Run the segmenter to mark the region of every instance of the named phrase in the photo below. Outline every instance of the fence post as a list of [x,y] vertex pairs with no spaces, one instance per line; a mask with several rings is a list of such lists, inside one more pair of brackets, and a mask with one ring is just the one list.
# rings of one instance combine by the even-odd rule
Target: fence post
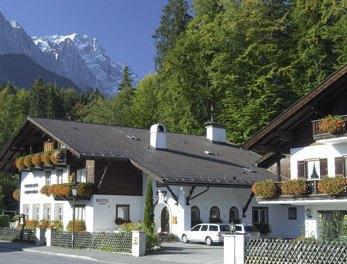
[[45,235],[46,241],[46,246],[50,247],[51,246],[51,242],[52,230],[50,229],[46,229]]
[[245,262],[245,236],[243,235],[236,234],[234,235],[224,235],[224,264],[244,264]]
[[136,257],[144,256],[146,251],[146,237],[144,232],[140,231],[132,231],[132,255]]

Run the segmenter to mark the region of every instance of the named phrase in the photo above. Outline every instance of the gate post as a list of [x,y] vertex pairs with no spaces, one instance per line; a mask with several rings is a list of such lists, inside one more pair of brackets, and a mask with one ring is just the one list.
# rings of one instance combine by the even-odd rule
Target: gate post
[[244,264],[245,262],[245,235],[235,234],[233,235],[224,235],[224,264]]
[[146,236],[144,232],[140,231],[132,231],[132,255],[136,257],[144,256],[146,252]]
[[49,247],[51,246],[51,244],[52,230],[50,229],[46,229],[45,236],[46,242],[46,246]]

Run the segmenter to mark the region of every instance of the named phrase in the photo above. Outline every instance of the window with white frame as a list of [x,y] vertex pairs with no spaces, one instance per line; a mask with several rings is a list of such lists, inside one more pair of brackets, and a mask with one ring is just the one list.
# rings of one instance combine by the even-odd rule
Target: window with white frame
[[85,206],[83,205],[77,205],[75,208],[75,219],[77,220],[81,220],[85,221]]
[[80,169],[78,170],[77,171],[77,182],[86,182],[86,169]]
[[51,205],[49,204],[45,204],[43,207],[43,219],[47,220],[51,220]]
[[52,185],[51,184],[51,171],[45,171],[45,184],[48,186]]
[[40,220],[40,205],[38,204],[34,204],[33,206],[32,215],[32,219],[35,220]]
[[28,204],[23,204],[23,214],[25,217],[25,221],[29,220],[30,214],[29,215],[30,209],[30,205]]
[[57,169],[56,172],[57,184],[62,184],[63,182],[63,169]]
[[61,204],[56,204],[55,207],[55,220],[58,220],[63,221],[63,205]]
[[268,224],[268,208],[264,207],[254,207],[252,211],[252,220],[253,224]]

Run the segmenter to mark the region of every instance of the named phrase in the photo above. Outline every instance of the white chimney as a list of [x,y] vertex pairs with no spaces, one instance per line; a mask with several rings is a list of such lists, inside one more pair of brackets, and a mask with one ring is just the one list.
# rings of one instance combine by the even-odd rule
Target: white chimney
[[164,125],[162,124],[155,124],[151,126],[150,131],[150,144],[153,148],[158,149],[166,149],[166,129]]
[[220,143],[225,143],[226,141],[226,132],[225,128],[221,125],[216,123],[212,123],[210,122],[206,124],[206,129],[207,139],[213,142]]

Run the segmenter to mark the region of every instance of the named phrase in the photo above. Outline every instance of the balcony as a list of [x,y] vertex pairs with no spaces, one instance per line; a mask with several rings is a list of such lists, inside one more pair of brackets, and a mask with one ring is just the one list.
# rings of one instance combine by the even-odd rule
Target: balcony
[[[48,196],[53,195],[54,199],[57,200],[68,200],[72,199],[72,184],[68,183],[61,183],[63,184],[59,184],[47,185],[43,187],[42,188],[40,192],[45,195]],[[79,200],[89,200],[93,194],[94,192],[94,188],[92,183],[80,182],[82,183],[77,183],[77,195],[76,199]]]
[[312,121],[312,129],[313,139],[319,143],[326,144],[335,144],[340,143],[347,142],[347,124],[346,126],[347,119],[347,115],[335,116],[329,115],[324,118]]
[[347,197],[347,179],[343,177],[326,177],[320,180],[307,180],[303,179],[279,182],[267,181],[258,182],[253,185],[252,190],[259,202],[276,203],[305,203],[318,200],[322,202],[326,201],[331,202],[338,201],[346,201]]

